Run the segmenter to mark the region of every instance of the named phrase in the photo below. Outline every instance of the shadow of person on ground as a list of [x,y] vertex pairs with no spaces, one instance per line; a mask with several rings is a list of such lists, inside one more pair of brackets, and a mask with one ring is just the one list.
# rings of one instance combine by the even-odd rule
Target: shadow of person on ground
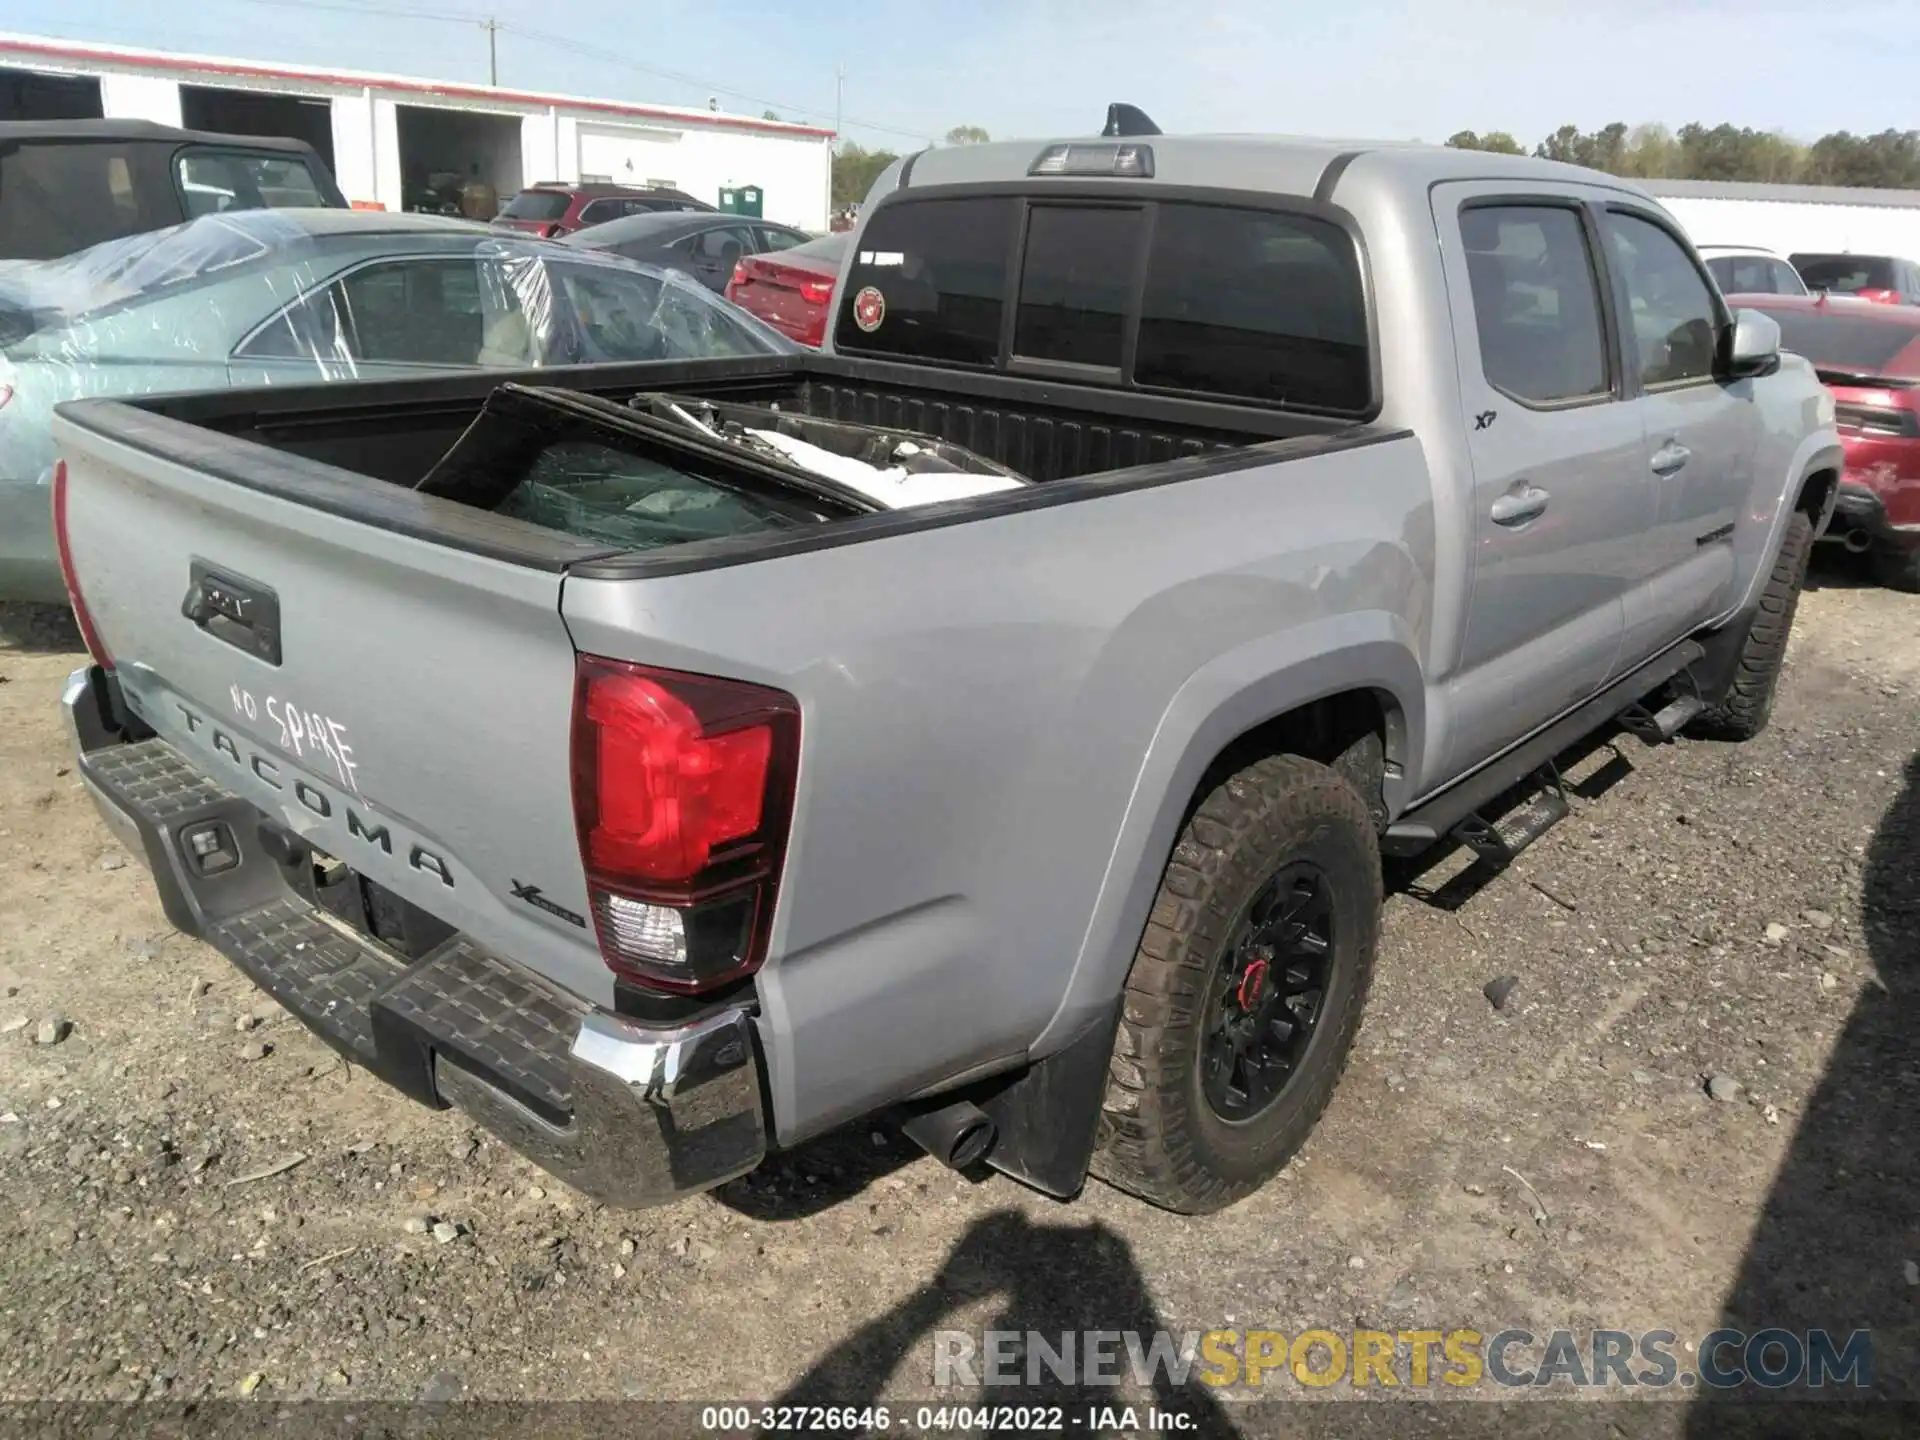
[[[1060,1347],[1063,1332],[1072,1333],[1078,1363],[1086,1331],[1132,1332],[1148,1347],[1163,1324],[1126,1240],[1100,1222],[1054,1226],[1034,1223],[1018,1211],[1001,1211],[977,1220],[956,1244],[934,1276],[893,1309],[850,1334],[774,1403],[775,1408],[816,1405],[863,1408],[874,1405],[898,1373],[900,1389],[936,1405],[1064,1407],[1067,1433],[1100,1434],[1082,1418],[1101,1407],[1140,1403],[1123,1343],[1112,1345],[1125,1386],[1087,1383],[1085,1365],[1076,1363],[1073,1382],[1061,1380],[1036,1355],[1006,1366],[1021,1377],[1020,1385],[988,1385],[984,1329],[1045,1335],[1049,1347]],[[1184,1383],[1156,1366],[1148,1389],[1155,1408],[1194,1417],[1190,1433],[1214,1437],[1238,1434],[1224,1407],[1197,1382],[1198,1360]],[[972,1346],[973,1385],[957,1366],[946,1388],[936,1388],[936,1332],[959,1331]],[[997,1304],[982,1326],[960,1313],[988,1296]],[[1060,1433],[1042,1420],[1031,1433]]]
[[[1869,848],[1863,887],[1863,926],[1875,978],[1864,984],[1798,1128],[1724,1307],[1722,1325],[1751,1333],[1774,1327],[1803,1336],[1810,1330],[1827,1330],[1841,1348],[1856,1329],[1872,1331],[1872,1387],[1830,1381],[1822,1392],[1801,1383],[1770,1392],[1779,1399],[1869,1400],[1868,1408],[1850,1412],[1844,1433],[1823,1428],[1841,1417],[1798,1410],[1791,1433],[1920,1434],[1920,1198],[1920,756],[1908,763],[1901,791],[1881,819]],[[1750,1386],[1721,1393],[1701,1391],[1690,1416],[1689,1434],[1703,1439],[1729,1434],[1775,1434],[1789,1418],[1777,1405],[1736,1409],[1728,1399],[1754,1400],[1770,1393]],[[1785,1354],[1776,1351],[1766,1364],[1781,1367]],[[1830,968],[1846,973],[1837,956]]]

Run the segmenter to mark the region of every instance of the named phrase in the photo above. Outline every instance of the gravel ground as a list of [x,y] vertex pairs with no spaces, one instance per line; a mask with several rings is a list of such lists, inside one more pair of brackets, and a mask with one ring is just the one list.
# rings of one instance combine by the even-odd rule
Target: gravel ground
[[[1877,1393],[1920,1400],[1920,1210],[1913,1119],[1920,1096],[1920,908],[1912,859],[1920,801],[1920,601],[1860,586],[1823,562],[1803,603],[1773,728],[1747,747],[1617,741],[1582,761],[1575,817],[1478,890],[1449,861],[1391,898],[1379,977],[1351,1070],[1310,1146],[1275,1184],[1221,1216],[1194,1221],[1156,1212],[1097,1184],[1063,1207],[998,1178],[968,1181],[865,1126],[776,1161],[721,1193],[639,1215],[598,1209],[450,1113],[416,1108],[342,1062],[207,948],[169,932],[146,874],[112,844],[73,775],[54,700],[78,648],[69,625],[40,613],[0,615],[0,1399],[804,1398],[847,1404],[930,1395],[933,1329],[1382,1328],[1670,1329],[1697,1339],[1721,1324],[1874,1329]],[[1612,1434],[1718,1433],[1685,1406],[1619,1406]],[[1482,992],[1497,976],[1518,980],[1501,1011]]]

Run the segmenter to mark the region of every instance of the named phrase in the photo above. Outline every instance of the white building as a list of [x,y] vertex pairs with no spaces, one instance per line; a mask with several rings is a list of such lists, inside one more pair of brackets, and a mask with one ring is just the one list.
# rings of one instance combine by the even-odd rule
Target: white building
[[1920,191],[1684,180],[1648,180],[1636,182],[1658,198],[1688,232],[1695,244],[1759,246],[1784,256],[1796,252],[1843,252],[1890,255],[1920,262]]
[[346,196],[356,203],[398,210],[434,175],[482,180],[503,200],[532,182],[593,180],[673,186],[715,204],[722,187],[759,186],[765,219],[824,232],[830,205],[832,131],[705,110],[648,105],[388,75],[236,60],[0,33],[0,119],[131,118],[226,133],[287,135],[307,140],[328,162]]

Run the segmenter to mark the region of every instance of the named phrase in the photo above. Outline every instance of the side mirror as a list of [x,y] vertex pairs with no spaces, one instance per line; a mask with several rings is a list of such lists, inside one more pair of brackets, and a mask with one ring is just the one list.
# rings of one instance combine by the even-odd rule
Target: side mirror
[[1733,378],[1743,378],[1767,374],[1778,366],[1781,346],[1781,331],[1776,319],[1759,311],[1744,308],[1736,311],[1728,352],[1727,370]]

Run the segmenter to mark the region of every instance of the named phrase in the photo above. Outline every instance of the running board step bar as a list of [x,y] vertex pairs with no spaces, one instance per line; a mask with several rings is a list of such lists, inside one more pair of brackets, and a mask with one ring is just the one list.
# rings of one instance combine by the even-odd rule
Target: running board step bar
[[1572,813],[1559,772],[1550,762],[1534,775],[1539,790],[1526,803],[1491,823],[1475,812],[1454,826],[1451,834],[1482,861],[1496,869],[1505,869],[1518,855]]
[[1620,726],[1650,746],[1656,746],[1672,740],[1690,722],[1706,709],[1705,703],[1698,695],[1688,694],[1677,697],[1657,712],[1650,711],[1638,701],[1616,717]]
[[1696,641],[1688,640],[1674,646],[1526,740],[1444,790],[1421,801],[1387,828],[1382,848],[1391,855],[1413,856],[1435,845],[1496,798],[1534,774],[1573,744],[1639,705],[1641,700],[1701,660],[1706,650]]

